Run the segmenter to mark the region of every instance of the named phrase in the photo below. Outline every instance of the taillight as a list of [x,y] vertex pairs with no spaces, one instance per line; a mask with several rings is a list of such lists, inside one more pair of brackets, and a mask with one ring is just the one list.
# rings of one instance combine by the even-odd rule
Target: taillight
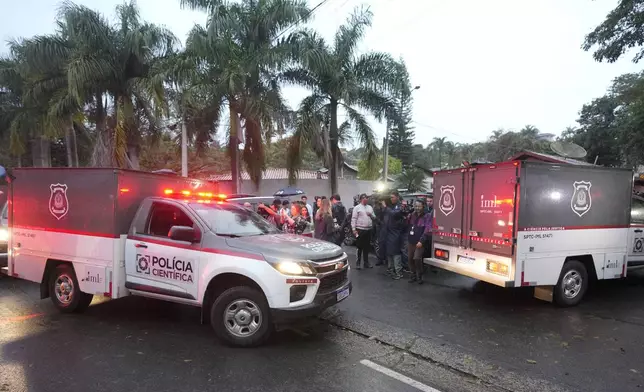
[[435,258],[440,260],[449,261],[449,252],[445,250],[441,249],[435,249],[434,252],[434,256]]

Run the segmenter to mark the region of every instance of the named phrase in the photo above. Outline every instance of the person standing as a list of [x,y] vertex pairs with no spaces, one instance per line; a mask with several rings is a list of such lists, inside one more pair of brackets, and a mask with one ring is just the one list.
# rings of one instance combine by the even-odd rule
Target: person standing
[[368,198],[366,194],[360,194],[360,203],[353,208],[351,220],[351,226],[356,240],[357,254],[356,269],[362,269],[361,260],[365,268],[372,268],[369,261],[369,256],[371,241],[371,234],[373,226],[373,208],[368,203]]
[[315,217],[315,238],[325,241],[329,241],[333,240],[334,226],[332,214],[331,205],[328,199],[324,198],[325,199],[320,198],[320,207],[317,211]]
[[408,233],[408,261],[411,272],[411,276],[409,283],[423,283],[423,273],[424,265],[423,263],[424,249],[426,245],[431,237],[432,229],[432,216],[426,212],[426,207],[425,202],[421,200],[417,200],[414,204],[414,212],[409,216]]
[[402,278],[402,257],[401,252],[403,233],[405,226],[404,216],[401,206],[399,192],[393,191],[390,196],[391,205],[386,207],[383,200],[384,215],[384,228],[386,231],[385,237],[386,247],[385,251],[387,256],[388,266],[388,272],[394,280],[398,280]]
[[284,222],[283,226],[283,230],[285,233],[301,235],[306,229],[308,225],[307,221],[301,214],[302,209],[304,208],[300,203],[294,202],[291,206],[291,211],[290,216],[283,210],[283,215],[282,217]]
[[271,223],[277,228],[281,228],[283,223],[280,212],[281,205],[281,201],[279,199],[275,199],[269,208],[262,203],[259,203],[258,208],[258,212],[262,212],[262,215]]
[[343,224],[345,223],[346,215],[346,209],[343,205],[339,194],[336,194],[331,197],[332,209],[332,213],[334,221],[335,232],[335,239],[333,242],[340,246],[344,240]]
[[308,203],[308,199],[306,195],[302,195],[301,198],[301,202],[303,203],[307,210],[308,214],[309,217],[313,216],[313,210],[312,206]]

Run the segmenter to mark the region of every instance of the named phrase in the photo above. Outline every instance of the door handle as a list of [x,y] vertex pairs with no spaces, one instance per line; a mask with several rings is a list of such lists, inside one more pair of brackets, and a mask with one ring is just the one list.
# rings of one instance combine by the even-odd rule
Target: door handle
[[148,246],[144,243],[138,243],[134,245],[136,246],[134,247],[139,248],[148,248]]
[[644,231],[641,229],[637,229],[633,231],[636,233],[641,233]]

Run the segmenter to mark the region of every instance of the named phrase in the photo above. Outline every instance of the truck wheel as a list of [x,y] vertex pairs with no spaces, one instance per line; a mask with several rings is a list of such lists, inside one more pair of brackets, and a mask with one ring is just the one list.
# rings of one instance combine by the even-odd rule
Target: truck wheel
[[562,307],[568,307],[577,305],[582,299],[588,287],[588,275],[587,270],[583,263],[576,260],[572,260],[565,263],[561,272],[560,277],[554,290],[554,300],[556,304]]
[[50,276],[49,287],[50,298],[59,311],[66,313],[79,312],[83,312],[88,308],[93,298],[93,295],[81,292],[73,267],[67,264],[61,264],[56,267]]
[[210,317],[212,326],[219,339],[230,345],[240,347],[251,347],[261,345],[270,335],[273,328],[270,317],[270,312],[268,304],[263,294],[255,288],[244,286],[237,286],[224,291],[212,304]]

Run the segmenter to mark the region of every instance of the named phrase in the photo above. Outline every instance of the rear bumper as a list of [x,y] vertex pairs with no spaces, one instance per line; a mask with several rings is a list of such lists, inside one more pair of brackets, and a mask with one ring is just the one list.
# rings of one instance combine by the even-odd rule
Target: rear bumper
[[425,258],[423,263],[433,266],[475,279],[506,288],[515,287],[515,282],[511,280],[489,273],[483,273],[457,265],[453,263],[445,262],[432,258]]
[[271,313],[274,324],[287,324],[292,322],[310,317],[315,317],[322,313],[323,310],[342,301],[337,301],[337,293],[348,288],[350,293],[352,292],[352,284],[349,279],[345,284],[329,292],[316,295],[313,301],[309,304],[295,308],[281,309],[271,309]]

